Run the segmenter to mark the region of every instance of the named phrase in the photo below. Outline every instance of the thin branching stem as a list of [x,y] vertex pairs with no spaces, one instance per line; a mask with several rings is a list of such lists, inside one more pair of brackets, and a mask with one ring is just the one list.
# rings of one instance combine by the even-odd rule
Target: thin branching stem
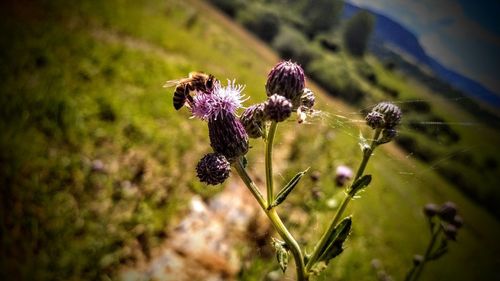
[[[336,213],[328,228],[315,246],[312,254],[306,265],[306,272],[309,272],[319,257],[321,249],[325,247],[329,237],[331,236],[342,216],[353,196],[350,192],[346,192],[344,198],[341,203],[339,208]],[[370,146],[364,149],[363,154],[363,158],[358,169],[355,177],[353,181],[354,182],[360,178],[364,173],[367,164],[373,152],[377,145],[377,140],[380,136],[381,130],[377,129],[374,134],[374,136]]]
[[257,201],[261,207],[261,208],[265,210],[266,209],[268,204],[259,189],[252,180],[246,171],[242,163],[242,159],[238,159],[237,163],[235,165],[236,171],[237,169],[238,174],[250,191]]
[[235,167],[239,175],[243,181],[257,201],[270,220],[273,226],[289,248],[294,258],[296,267],[297,280],[302,281],[308,281],[308,276],[305,270],[304,271],[305,266],[302,252],[299,245],[283,223],[281,219],[274,208],[270,210],[267,210],[267,205],[269,204],[263,197],[261,193],[246,171],[241,161],[237,161]]
[[276,131],[277,127],[277,122],[272,121],[266,140],[265,163],[266,176],[267,198],[268,204],[272,204],[274,200],[273,189],[273,171],[272,160],[273,144]]
[[428,261],[433,249],[434,249],[435,244],[441,230],[441,229],[440,225],[436,225],[436,229],[433,233],[432,237],[426,250],[423,260],[415,269],[412,275],[408,280],[413,281],[417,281],[422,273],[425,265],[427,261]]

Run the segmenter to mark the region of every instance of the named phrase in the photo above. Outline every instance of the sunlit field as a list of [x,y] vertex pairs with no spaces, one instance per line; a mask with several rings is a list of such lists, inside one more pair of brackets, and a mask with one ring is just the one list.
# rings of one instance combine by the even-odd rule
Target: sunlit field
[[[163,88],[164,81],[186,77],[191,70],[212,73],[225,84],[228,79],[244,86],[245,106],[266,100],[265,84],[269,71],[281,57],[268,45],[207,2],[199,1],[154,0],[142,1],[112,0],[107,1],[8,1],[0,7],[0,75],[2,79],[0,86],[0,178],[1,182],[0,233],[0,277],[5,280],[154,280],[150,273],[163,255],[171,249],[181,223],[193,213],[193,200],[211,206],[226,194],[238,190],[235,196],[250,197],[250,193],[234,171],[226,183],[213,187],[199,182],[195,169],[200,158],[211,151],[206,123],[192,118],[187,106],[176,112],[172,104],[173,88]],[[344,193],[335,183],[335,168],[341,164],[356,169],[361,160],[360,135],[370,139],[372,131],[364,122],[365,113],[379,101],[390,100],[403,109],[403,118],[396,140],[377,149],[365,171],[373,176],[371,184],[347,207],[346,216],[352,214],[353,228],[344,250],[316,280],[377,280],[377,271],[371,264],[377,259],[393,280],[402,280],[412,264],[413,255],[423,253],[430,238],[422,207],[427,203],[455,202],[464,221],[456,242],[451,242],[449,252],[440,259],[427,265],[421,280],[496,280],[500,278],[500,227],[498,206],[500,192],[497,187],[499,129],[466,110],[460,104],[465,101],[443,96],[412,78],[387,67],[370,53],[360,59],[342,51],[324,55],[335,77],[347,73],[368,96],[360,103],[349,103],[307,78],[306,84],[316,95],[315,114],[299,125],[294,117],[279,125],[274,148],[274,177],[277,186],[282,186],[299,171],[309,168],[308,173],[289,197],[277,210],[301,245],[309,252],[335,213]],[[223,272],[218,280],[295,280],[295,272],[292,259],[286,272],[282,275],[271,245],[271,237],[278,237],[254,203],[247,203],[254,217],[237,239],[227,230],[231,254],[230,271],[223,266],[206,267],[203,261],[180,255],[191,262],[189,268],[175,268],[180,271]],[[264,188],[264,140],[252,138],[247,156],[249,174]],[[379,78],[375,86],[359,69],[369,69]],[[164,275],[154,275],[157,280],[186,280],[164,271]],[[190,280],[210,280],[201,272]],[[386,88],[398,91],[398,97],[388,96]],[[183,237],[196,237],[200,234],[186,232]],[[429,105],[422,111],[418,105],[423,103]]]

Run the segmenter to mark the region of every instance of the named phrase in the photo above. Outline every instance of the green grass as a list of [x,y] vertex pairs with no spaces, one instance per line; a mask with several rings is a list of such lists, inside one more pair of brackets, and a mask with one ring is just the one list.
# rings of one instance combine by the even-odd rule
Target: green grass
[[[246,104],[263,100],[266,74],[278,59],[266,47],[198,2],[152,1],[117,1],[83,1],[69,5],[62,1],[40,1],[26,5],[10,3],[2,10],[0,72],[2,78],[0,102],[2,106],[0,126],[2,205],[0,211],[2,256],[0,264],[2,277],[43,280],[81,280],[114,278],[119,266],[131,266],[147,258],[148,253],[164,241],[167,229],[174,227],[187,208],[185,203],[195,191],[203,188],[197,181],[194,170],[197,160],[209,151],[206,124],[190,119],[187,110],[175,111],[171,104],[171,91],[162,88],[164,81],[186,76],[189,71],[202,70],[246,84],[245,93],[252,98]],[[486,280],[499,274],[496,264],[500,248],[495,241],[500,235],[499,223],[435,174],[434,168],[407,157],[393,146],[378,151],[367,170],[374,175],[374,182],[351,207],[354,217],[353,235],[344,254],[334,261],[320,280],[372,280],[376,277],[369,263],[374,257],[382,260],[389,273],[399,280],[410,265],[412,254],[423,251],[427,240],[424,218],[419,209],[425,202],[452,200],[458,203],[466,224],[450,254],[426,269],[426,280]],[[356,166],[360,158],[357,140],[359,128],[348,119],[362,119],[358,109],[349,108],[317,89],[319,108],[326,113],[305,126],[290,122],[281,126],[277,144],[277,159],[280,175],[287,178],[309,166],[323,175],[319,184],[325,196],[317,202],[312,199],[309,191],[310,181],[306,181],[279,211],[284,214],[297,210],[315,211],[309,228],[297,225],[291,230],[304,238],[317,237],[325,220],[334,215],[325,202],[330,196],[340,196],[340,190],[333,187],[333,172],[337,164]],[[449,113],[456,109],[447,102],[432,98],[421,89],[392,74],[380,75],[382,81],[408,94],[408,98],[418,97],[430,100],[433,107],[444,106]],[[264,261],[257,256],[243,278],[250,281],[263,274],[261,269],[277,269],[274,260]],[[248,163],[261,165],[262,143],[254,140]],[[95,159],[103,162],[105,171],[97,171]],[[464,133],[465,138],[475,139],[472,133]],[[350,66],[357,64],[346,57]]]

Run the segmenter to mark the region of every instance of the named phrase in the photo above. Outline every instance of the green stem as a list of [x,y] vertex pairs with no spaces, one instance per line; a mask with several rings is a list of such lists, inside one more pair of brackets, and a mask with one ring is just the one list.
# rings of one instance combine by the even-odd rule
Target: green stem
[[[322,236],[318,242],[315,246],[311,257],[306,265],[306,272],[309,272],[318,259],[320,254],[320,250],[324,248],[329,238],[335,229],[342,216],[353,196],[348,192],[346,192],[341,204],[329,226],[326,232]],[[354,182],[362,176],[369,160],[373,152],[377,145],[376,141],[380,137],[381,130],[377,129],[374,134],[374,137],[369,148],[366,148],[363,152],[363,158],[359,166],[355,177],[353,181]]]
[[273,189],[273,173],[272,160],[272,156],[274,137],[276,132],[277,126],[277,122],[273,121],[270,126],[270,128],[266,140],[265,163],[266,176],[267,198],[268,204],[272,204],[274,200]]
[[286,243],[293,255],[295,261],[297,276],[298,281],[308,281],[308,276],[304,270],[305,266],[302,252],[299,245],[285,226],[277,213],[275,209],[267,210],[268,203],[263,197],[259,190],[255,184],[251,179],[240,161],[238,161],[235,166],[236,169],[239,175],[245,184],[259,203],[259,204],[270,220],[272,224],[280,236]]
[[431,253],[433,249],[438,236],[440,231],[441,231],[441,227],[437,224],[437,229],[433,234],[430,242],[425,253],[424,259],[423,260],[421,264],[416,268],[415,272],[414,277],[409,279],[409,280],[416,281],[418,280],[420,276],[423,271],[425,265],[428,260]]
[[240,177],[251,192],[252,194],[258,202],[262,209],[266,209],[268,204],[264,198],[262,194],[258,188],[255,184],[251,179],[242,164],[241,159],[238,159],[237,163],[236,163],[235,167]]

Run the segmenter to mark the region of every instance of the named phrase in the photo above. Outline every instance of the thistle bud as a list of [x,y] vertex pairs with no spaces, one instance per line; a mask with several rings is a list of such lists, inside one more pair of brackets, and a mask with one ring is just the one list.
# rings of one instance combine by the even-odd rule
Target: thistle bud
[[462,227],[463,225],[463,220],[461,216],[457,215],[456,215],[452,221],[450,223],[456,227],[458,229]]
[[367,125],[371,127],[373,129],[379,129],[384,127],[385,123],[383,114],[379,112],[375,111],[370,111],[365,118]]
[[382,135],[377,141],[378,145],[382,144],[387,143],[393,140],[397,135],[397,131],[394,129],[385,129],[382,131]]
[[289,99],[288,99],[283,96],[275,94],[268,98],[264,105],[264,119],[274,121],[281,122],[287,119],[291,115],[292,111],[292,104]]
[[215,152],[222,154],[231,162],[238,157],[245,155],[248,150],[248,136],[246,131],[239,119],[237,119],[232,113],[228,113],[222,115],[215,119],[216,118],[208,120],[209,136],[211,146]]
[[443,229],[446,239],[456,241],[456,238],[458,230],[454,225],[450,224],[445,224],[447,225],[443,225]]
[[204,156],[198,163],[196,169],[199,180],[210,185],[215,185],[223,183],[229,176],[230,168],[230,163],[223,154],[217,153],[211,153]]
[[416,266],[420,265],[424,260],[424,257],[420,255],[414,255],[413,258],[413,264]]
[[430,218],[431,217],[435,216],[439,211],[439,206],[435,205],[437,204],[429,203],[424,206],[423,211],[426,216]]
[[314,106],[315,102],[315,96],[313,92],[309,89],[308,88],[304,88],[302,92],[302,94],[300,98],[300,106],[310,109]]
[[305,78],[303,70],[299,65],[293,62],[289,61],[283,61],[274,66],[271,70],[268,75],[268,79],[266,83],[266,90],[267,96],[271,96],[275,94],[281,95],[292,101],[293,103],[298,105],[300,102],[300,98],[305,85]]
[[389,102],[381,102],[374,107],[372,111],[377,112],[382,114],[385,122],[385,126],[383,126],[387,129],[392,129],[399,124],[402,116],[402,113],[399,107]]
[[250,138],[257,138],[262,137],[262,131],[264,119],[264,104],[257,104],[251,106],[245,110],[240,118],[240,120]]
[[447,202],[442,205],[440,211],[439,209],[439,214],[438,214],[441,219],[447,222],[452,222],[455,217],[457,213],[457,209],[455,204],[452,202]]

